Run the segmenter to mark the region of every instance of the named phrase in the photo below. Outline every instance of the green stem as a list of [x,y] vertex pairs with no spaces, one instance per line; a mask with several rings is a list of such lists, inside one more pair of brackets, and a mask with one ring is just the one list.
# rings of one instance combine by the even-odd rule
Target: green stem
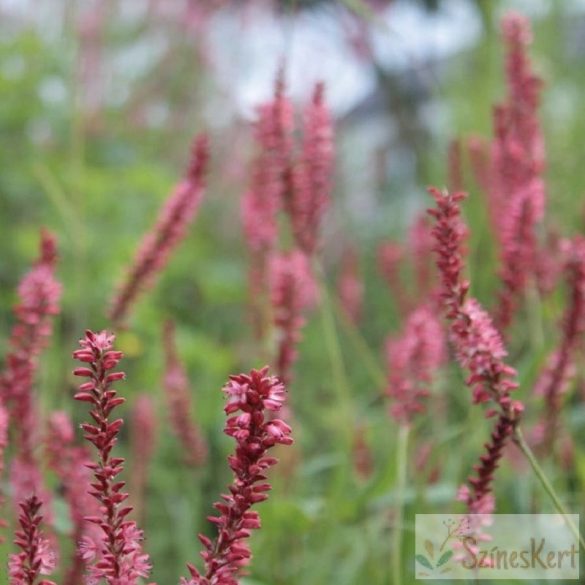
[[356,326],[352,323],[343,309],[337,301],[333,303],[338,318],[354,346],[355,350],[359,353],[361,362],[367,370],[372,380],[381,391],[384,388],[387,381],[386,376],[383,370],[380,366],[372,351]]
[[585,540],[573,522],[567,511],[549,480],[540,466],[534,454],[529,446],[526,442],[520,428],[518,426],[515,431],[514,440],[530,464],[536,476],[552,502],[555,508],[562,517],[573,534],[580,544],[581,548],[585,551]]
[[353,434],[352,393],[348,382],[348,378],[344,363],[331,304],[331,300],[324,282],[323,274],[319,274],[319,285],[321,297],[322,321],[324,340],[329,356],[331,364],[334,385],[340,402],[339,406],[342,413],[344,426],[347,430],[345,434],[349,448],[351,445],[351,438]]
[[397,446],[397,458],[396,456],[397,468],[396,503],[395,525],[393,531],[392,579],[392,585],[402,585],[402,540],[404,509],[405,490],[406,486],[407,464],[408,438],[410,429],[408,425],[404,424],[399,427]]

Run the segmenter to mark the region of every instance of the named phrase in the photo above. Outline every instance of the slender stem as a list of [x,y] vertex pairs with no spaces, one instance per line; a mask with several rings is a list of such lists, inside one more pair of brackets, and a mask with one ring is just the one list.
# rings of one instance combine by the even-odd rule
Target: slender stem
[[322,322],[324,339],[331,363],[334,385],[338,393],[340,402],[339,406],[342,414],[347,432],[345,433],[348,443],[348,448],[351,444],[351,438],[353,433],[352,394],[348,381],[348,376],[346,371],[332,308],[332,302],[326,286],[323,273],[319,272],[318,280],[321,296]]
[[395,522],[393,532],[392,578],[392,585],[402,585],[402,537],[403,527],[405,490],[406,486],[407,463],[408,440],[410,427],[406,424],[402,424],[399,428],[397,446],[397,455],[396,459],[397,465],[396,500]]
[[529,462],[536,476],[544,489],[550,498],[555,508],[562,517],[573,534],[580,544],[581,548],[585,551],[585,540],[580,533],[578,528],[573,522],[567,511],[549,480],[540,466],[534,454],[529,446],[526,442],[520,428],[518,426],[515,431],[514,438],[515,442]]
[[373,382],[382,390],[385,386],[387,381],[385,373],[379,364],[375,356],[357,327],[352,323],[343,309],[338,302],[334,302],[333,305],[339,320],[347,333],[356,350],[360,355],[361,362],[367,370]]

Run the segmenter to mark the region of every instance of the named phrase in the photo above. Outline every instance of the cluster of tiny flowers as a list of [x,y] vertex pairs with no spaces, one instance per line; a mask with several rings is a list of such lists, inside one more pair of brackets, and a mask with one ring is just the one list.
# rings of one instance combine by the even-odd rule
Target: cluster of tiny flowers
[[[40,527],[43,518],[40,512],[42,503],[36,496],[32,496],[20,503],[19,525],[20,529],[16,531],[14,543],[21,549],[20,553],[11,554],[9,560],[9,567],[10,585],[35,585],[40,575],[49,575],[54,571],[56,559],[48,540],[41,534]],[[43,579],[37,585],[54,585],[54,583]]]
[[59,304],[61,293],[61,286],[55,278],[56,250],[55,238],[50,233],[42,231],[39,258],[29,273],[25,275],[18,287],[19,302],[14,309],[16,323],[12,331],[5,368],[0,377],[0,396],[8,410],[11,420],[18,421],[17,432],[17,446],[19,455],[27,459],[32,458],[33,430],[37,427],[32,388],[40,354],[52,332],[52,319],[59,311]]
[[281,380],[287,385],[292,379],[292,368],[297,355],[297,346],[301,338],[301,330],[305,322],[303,314],[306,309],[314,304],[317,294],[316,286],[310,268],[308,259],[300,250],[295,250],[289,253],[275,255],[271,261],[271,302],[273,309],[273,317],[277,338],[277,345],[276,370]]
[[[333,128],[330,114],[324,98],[324,86],[317,83],[310,104],[305,108],[302,145],[296,155],[293,137],[294,124],[292,104],[285,94],[284,75],[282,69],[276,79],[274,95],[271,101],[259,108],[259,118],[255,127],[256,157],[252,162],[251,183],[242,200],[242,220],[247,244],[250,252],[249,285],[253,323],[257,338],[266,344],[271,355],[275,351],[278,371],[285,381],[289,380],[304,319],[303,312],[305,305],[303,287],[310,286],[310,263],[318,248],[323,217],[329,203],[333,162]],[[282,247],[281,229],[288,224],[293,241],[289,251]],[[287,222],[279,222],[278,214],[282,210],[287,218]],[[276,338],[276,347],[272,342]]]
[[581,337],[585,330],[585,237],[576,237],[569,245],[567,252],[566,271],[566,277],[569,288],[569,300],[563,320],[562,336],[559,346],[548,359],[544,370],[535,386],[535,393],[544,396],[546,408],[545,429],[543,435],[543,442],[549,450],[553,449],[558,430],[559,421],[563,395],[575,371],[574,355],[579,346]]
[[324,84],[317,84],[311,102],[306,109],[301,159],[294,172],[294,198],[291,217],[293,230],[297,244],[307,255],[312,256],[318,246],[321,223],[325,212],[329,205],[334,151],[333,146],[333,130],[330,114],[324,98]]
[[188,566],[191,578],[182,580],[182,585],[238,585],[237,577],[243,567],[249,563],[252,554],[246,542],[251,530],[260,528],[260,518],[256,511],[251,510],[252,506],[267,499],[267,493],[271,488],[265,472],[278,461],[265,453],[277,444],[289,445],[293,442],[290,436],[291,429],[286,423],[266,414],[279,412],[285,400],[285,387],[279,379],[268,375],[268,367],[259,370],[253,370],[249,373],[232,376],[223,390],[227,398],[225,411],[228,416],[224,432],[236,441],[236,452],[227,459],[235,477],[229,488],[229,493],[222,496],[223,500],[214,505],[220,515],[209,517],[210,521],[217,526],[218,534],[213,541],[204,535],[198,536],[206,549],[201,553],[205,564],[204,572],[200,573],[192,564]]
[[273,248],[278,236],[277,213],[283,204],[287,207],[291,197],[290,172],[292,149],[293,114],[292,106],[285,94],[284,80],[281,72],[276,80],[274,96],[271,101],[260,106],[254,135],[258,150],[256,158],[252,164],[252,174],[250,187],[242,199],[242,216],[245,235],[250,249],[256,252],[267,251]]
[[513,432],[515,421],[506,414],[501,413],[491,434],[491,440],[484,445],[485,453],[480,458],[480,463],[474,466],[476,476],[467,478],[468,483],[472,489],[465,485],[460,488],[458,494],[458,499],[466,504],[471,514],[491,514],[495,508],[495,499],[492,492],[492,486],[494,475],[506,445]]
[[177,351],[175,337],[175,327],[171,321],[167,321],[164,326],[163,333],[163,345],[165,352],[165,369],[163,383],[169,411],[171,427],[181,443],[186,461],[189,465],[200,466],[204,464],[207,458],[208,450],[206,442],[200,429],[191,418],[192,405],[190,384],[184,367],[181,362]]
[[97,462],[88,464],[94,475],[95,482],[91,484],[90,494],[100,503],[99,514],[85,519],[101,528],[101,540],[97,541],[85,536],[79,546],[82,557],[89,565],[89,582],[93,584],[103,579],[109,585],[135,585],[141,577],[146,577],[150,570],[149,558],[141,550],[142,533],[133,521],[127,519],[133,507],[123,505],[129,495],[123,491],[125,482],[117,480],[117,476],[122,472],[124,459],[112,457],[112,451],[123,423],[122,419],[111,420],[111,413],[125,401],[119,396],[111,384],[124,378],[124,372],[112,372],[124,355],[113,349],[114,336],[105,331],[97,333],[88,330],[80,343],[81,349],[74,352],[73,357],[85,365],[74,370],[74,375],[88,378],[75,395],[75,399],[92,405],[91,415],[96,424],[83,423],[84,437],[95,446],[98,456]]
[[260,338],[264,335],[266,328],[264,309],[268,302],[269,270],[270,257],[276,246],[278,238],[278,227],[277,214],[281,208],[290,209],[292,186],[292,147],[293,113],[292,105],[285,93],[284,76],[281,70],[276,80],[273,99],[258,108],[258,119],[254,127],[254,136],[257,149],[256,158],[252,161],[250,186],[241,200],[241,210],[244,233],[251,257],[248,278],[251,298],[253,305],[256,334]]
[[462,249],[466,234],[466,230],[461,218],[460,202],[466,197],[463,193],[452,194],[434,189],[429,189],[436,202],[436,208],[428,211],[435,220],[432,232],[434,238],[438,266],[442,282],[441,298],[448,318],[451,323],[450,334],[459,363],[470,373],[466,383],[472,387],[475,402],[493,401],[499,410],[488,410],[487,415],[498,417],[490,442],[486,444],[486,453],[475,468],[478,475],[467,480],[472,489],[466,488],[459,494],[465,499],[469,510],[477,513],[481,509],[486,511],[493,507],[492,483],[494,472],[498,465],[503,449],[518,423],[523,407],[521,402],[512,400],[510,393],[517,387],[516,371],[504,362],[506,351],[502,341],[489,316],[474,298],[466,299],[469,283],[461,278],[464,267]]
[[443,329],[434,312],[429,305],[425,304],[418,307],[410,314],[404,326],[404,330],[398,339],[390,339],[386,345],[389,374],[388,386],[386,392],[390,402],[390,413],[395,419],[404,424],[409,424],[415,414],[424,410],[422,400],[429,394],[429,386],[435,373],[445,359],[445,349]]
[[140,292],[152,284],[154,280],[167,264],[171,254],[185,237],[187,229],[195,216],[203,196],[209,151],[207,137],[202,135],[194,143],[190,165],[186,176],[177,186],[160,211],[155,227],[147,233],[139,247],[134,260],[112,302],[109,311],[109,317],[115,324],[123,322]]
[[502,288],[496,322],[500,330],[504,330],[511,321],[521,293],[527,285],[530,277],[535,275],[538,252],[536,234],[536,225],[543,217],[545,205],[545,190],[542,175],[544,164],[544,145],[537,114],[541,81],[532,71],[526,50],[532,39],[528,21],[522,16],[511,13],[504,18],[502,24],[503,35],[507,50],[506,67],[508,94],[505,103],[495,108],[494,117],[495,134],[492,149],[492,166],[491,195],[494,216],[498,219],[497,233],[500,237]]

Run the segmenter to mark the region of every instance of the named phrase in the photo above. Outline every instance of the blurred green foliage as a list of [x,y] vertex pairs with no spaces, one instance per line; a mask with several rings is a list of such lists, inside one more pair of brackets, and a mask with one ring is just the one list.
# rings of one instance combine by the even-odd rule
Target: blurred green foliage
[[[191,50],[187,40],[175,39],[171,59],[144,72],[128,86],[129,94],[119,107],[110,104],[90,113],[85,109],[79,71],[80,42],[65,13],[63,34],[45,34],[37,27],[0,25],[0,162],[0,300],[1,348],[5,354],[16,285],[35,255],[40,225],[58,233],[61,259],[58,271],[65,293],[55,336],[45,355],[37,391],[43,409],[66,408],[78,422],[85,416],[83,407],[73,404],[70,354],[84,328],[107,328],[106,306],[141,236],[152,224],[157,211],[186,162],[189,142],[204,121],[199,112],[210,84],[200,54]],[[390,202],[387,191],[400,191],[400,184],[386,184],[380,193],[382,224],[393,227],[382,233],[349,224],[342,228],[361,245],[366,293],[364,320],[358,332],[347,327],[334,307],[335,241],[326,243],[324,261],[329,292],[307,324],[291,391],[296,445],[273,473],[274,490],[269,501],[261,506],[263,529],[253,536],[254,562],[246,585],[380,585],[389,583],[392,512],[396,503],[395,428],[382,401],[384,336],[397,329],[401,317],[375,267],[375,247],[380,237],[392,237],[405,230],[390,213],[405,201]],[[213,161],[208,194],[197,221],[155,288],[139,302],[128,330],[119,333],[118,344],[126,353],[127,380],[120,389],[131,402],[141,391],[152,395],[160,407],[159,442],[150,475],[146,520],[147,548],[154,561],[153,579],[160,583],[175,583],[186,562],[197,560],[197,531],[213,532],[204,519],[230,479],[225,459],[232,445],[222,433],[224,418],[221,388],[228,375],[262,364],[247,318],[246,256],[239,227],[239,184],[225,175],[234,154],[229,132],[220,126],[212,129]],[[581,139],[585,134],[583,47],[578,44],[585,25],[582,16],[573,20],[561,2],[552,4],[548,14],[535,22],[534,59],[546,82],[543,109],[548,158],[549,222],[569,235],[583,230]],[[446,370],[435,391],[428,413],[420,417],[413,431],[405,501],[404,582],[413,582],[413,514],[459,510],[452,498],[477,458],[490,429],[479,409],[473,408],[460,371]],[[447,131],[433,133],[421,156],[419,205],[425,205],[424,184],[446,182],[446,143],[454,135],[490,134],[491,105],[502,96],[502,52],[495,19],[498,11],[483,7],[488,28],[476,46],[450,59],[432,89]],[[192,382],[195,410],[192,414],[204,430],[212,454],[206,469],[186,469],[168,421],[162,393],[161,325],[169,316],[178,322],[178,345]],[[511,360],[519,369],[530,420],[541,413],[529,388],[557,337],[564,292],[559,290],[535,316],[522,315],[512,337]],[[474,294],[490,308],[497,288],[495,255],[483,200],[468,176],[472,194],[464,209],[472,229],[469,262]],[[575,439],[575,467],[566,473],[548,462],[545,467],[572,510],[583,509],[585,477],[585,410],[581,396],[571,395],[567,422]],[[531,474],[504,460],[497,481],[499,513],[552,509]],[[361,481],[353,469],[352,438],[357,424],[362,425],[374,462],[373,476]],[[133,116],[143,93],[165,103],[178,119],[159,126]],[[145,31],[110,23],[104,44],[111,53],[132,47]],[[432,441],[431,465],[441,470],[437,482],[429,487],[414,463],[418,444]],[[58,502],[56,527],[65,532],[69,522],[62,502]],[[339,183],[334,204],[342,216],[346,193]],[[534,338],[532,318],[542,321],[543,337]],[[437,412],[438,393],[445,395],[447,409]],[[126,430],[120,451],[129,453]]]

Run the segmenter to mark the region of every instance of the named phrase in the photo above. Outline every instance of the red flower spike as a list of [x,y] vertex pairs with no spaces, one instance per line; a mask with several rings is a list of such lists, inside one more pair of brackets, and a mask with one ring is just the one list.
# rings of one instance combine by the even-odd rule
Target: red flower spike
[[268,367],[260,370],[253,370],[248,374],[232,375],[223,390],[228,400],[225,409],[226,413],[240,412],[241,414],[228,419],[224,432],[236,440],[236,453],[229,458],[230,466],[234,473],[234,478],[229,495],[222,495],[224,502],[217,502],[214,506],[219,513],[218,517],[210,517],[209,521],[217,526],[218,534],[213,542],[205,536],[199,536],[205,549],[201,554],[205,567],[204,574],[199,573],[192,565],[188,565],[191,578],[181,580],[181,585],[237,585],[239,571],[250,562],[251,553],[245,541],[250,535],[249,531],[260,527],[259,515],[250,509],[253,504],[266,500],[269,487],[263,471],[276,463],[276,459],[265,456],[266,451],[277,444],[290,445],[293,441],[290,435],[291,430],[283,421],[267,416],[267,404],[271,405],[273,411],[278,412],[285,400],[285,388],[279,378],[268,376]]
[[565,391],[575,372],[575,353],[578,349],[580,340],[585,330],[585,237],[576,237],[573,241],[567,244],[567,259],[565,265],[565,272],[569,290],[569,301],[562,322],[562,336],[558,348],[549,356],[544,370],[541,374],[535,386],[535,392],[545,397],[546,415],[544,419],[544,431],[542,435],[542,446],[549,452],[553,452],[560,429],[560,419],[563,397]]
[[160,211],[155,225],[152,230],[145,235],[124,280],[112,301],[108,314],[109,318],[116,324],[123,323],[136,299],[141,292],[152,285],[157,275],[161,273],[167,264],[170,256],[184,238],[188,227],[197,213],[205,188],[205,178],[209,155],[208,141],[206,136],[202,135],[195,140],[192,150],[192,158],[186,175],[169,197]]
[[[32,496],[20,503],[19,525],[20,529],[16,531],[14,543],[21,549],[20,553],[11,554],[9,558],[10,585],[35,585],[40,575],[48,575],[52,573],[55,567],[55,553],[51,550],[48,540],[44,538],[40,530],[43,517],[40,513],[42,503],[36,496]],[[52,583],[47,581],[41,581],[38,585],[46,584]]]
[[[9,343],[9,349],[4,370],[0,376],[0,400],[8,411],[11,421],[15,421],[15,439],[17,455],[27,467],[38,467],[35,457],[34,450],[37,437],[35,430],[39,428],[33,395],[33,386],[40,355],[52,334],[52,318],[59,313],[61,286],[55,277],[56,253],[56,240],[52,234],[43,230],[41,234],[39,257],[30,271],[21,281],[18,287],[18,303],[13,310],[16,320]],[[15,501],[21,501],[35,493],[39,494],[43,492],[42,485],[21,485],[24,491],[15,494]]]
[[531,39],[530,22],[519,14],[510,13],[502,20],[502,32],[506,49],[506,78],[508,94],[504,103],[494,109],[494,137],[491,156],[492,162],[489,197],[490,213],[495,220],[496,232],[500,241],[500,273],[502,284],[495,321],[499,330],[504,331],[511,323],[522,298],[522,294],[531,281],[537,277],[539,255],[536,230],[544,214],[546,193],[542,175],[545,161],[543,136],[538,118],[538,111],[542,81],[533,71],[527,52]]
[[[504,362],[507,353],[500,335],[493,325],[491,319],[475,298],[465,299],[470,285],[463,278],[464,263],[462,250],[467,230],[461,218],[460,202],[466,197],[464,193],[450,194],[431,187],[430,192],[436,202],[436,208],[428,211],[436,221],[432,231],[435,242],[435,249],[442,285],[441,300],[447,317],[450,321],[450,336],[460,365],[470,373],[467,382],[473,389],[473,398],[476,403],[491,401],[498,405],[499,417],[492,435],[492,443],[486,445],[487,455],[482,458],[478,471],[480,482],[475,478],[468,480],[472,491],[466,490],[464,498],[470,511],[493,508],[493,496],[490,489],[493,475],[503,448],[519,421],[523,407],[522,402],[511,400],[510,393],[517,388],[516,371]],[[487,416],[494,416],[491,408]]]
[[[115,480],[123,468],[124,459],[111,457],[111,452],[117,441],[117,436],[123,423],[122,418],[110,422],[109,415],[123,401],[111,385],[114,380],[121,379],[118,373],[109,372],[122,359],[122,353],[112,351],[114,336],[105,331],[97,333],[88,330],[80,343],[82,349],[74,353],[74,357],[80,352],[84,362],[89,354],[93,356],[90,369],[93,386],[90,391],[93,407],[90,413],[97,425],[83,425],[86,439],[95,446],[98,454],[98,461],[88,466],[94,473],[95,482],[90,485],[93,489],[90,493],[99,504],[99,514],[86,517],[86,521],[94,523],[102,529],[96,538],[85,535],[79,545],[79,552],[88,564],[89,581],[97,582],[103,579],[109,585],[135,585],[150,572],[149,556],[142,552],[141,543],[143,535],[134,522],[125,520],[130,510],[120,506],[129,497],[122,489],[123,483]],[[84,392],[82,401],[86,402]]]
[[297,357],[297,347],[301,339],[301,332],[305,323],[304,314],[308,308],[314,305],[317,297],[317,288],[311,270],[309,259],[299,250],[294,250],[290,252],[276,255],[272,258],[270,266],[270,288],[274,327],[277,335],[277,346],[276,365],[277,373],[285,385],[290,384],[293,376],[292,369]]
[[187,464],[196,467],[203,465],[207,459],[208,449],[206,441],[201,430],[191,417],[192,407],[192,393],[186,371],[178,355],[175,338],[175,327],[172,321],[167,321],[164,326],[163,333],[163,345],[165,352],[165,368],[163,384],[167,401],[171,426],[182,446]]

